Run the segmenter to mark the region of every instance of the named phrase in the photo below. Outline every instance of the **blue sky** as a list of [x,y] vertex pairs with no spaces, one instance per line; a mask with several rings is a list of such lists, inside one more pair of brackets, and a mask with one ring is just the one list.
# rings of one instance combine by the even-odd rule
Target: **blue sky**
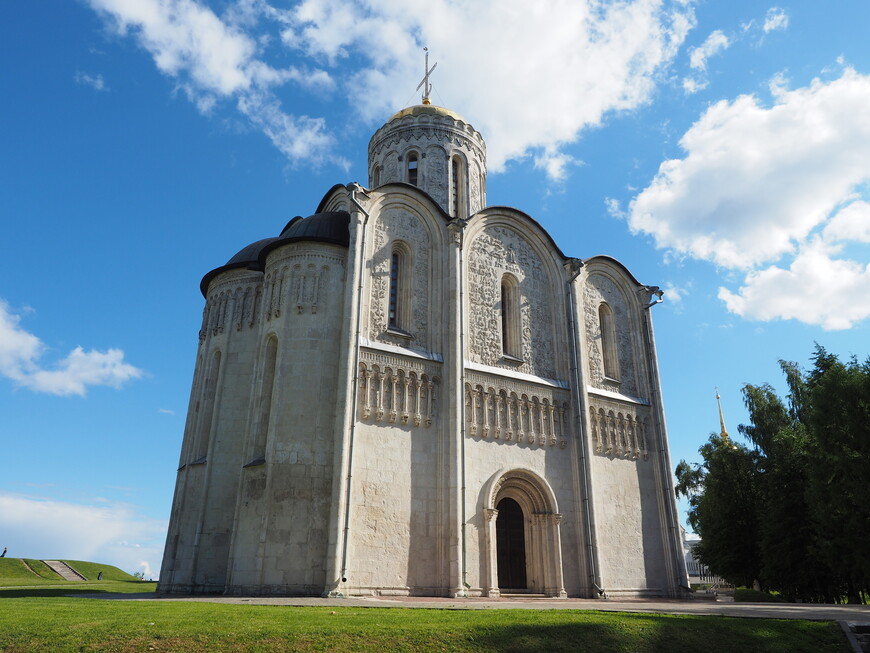
[[697,449],[718,426],[714,387],[719,386],[730,432],[747,419],[740,393],[743,384],[769,382],[783,390],[778,358],[807,363],[816,341],[843,357],[867,357],[870,308],[870,49],[865,42],[870,8],[863,0],[769,4],[745,1],[637,0],[591,7],[585,2],[371,0],[359,6],[337,0],[295,2],[175,0],[33,0],[0,6],[0,119],[0,234],[0,543],[15,557],[95,559],[156,576],[161,561],[203,305],[198,281],[247,243],[276,234],[293,215],[310,215],[332,184],[366,180],[367,139],[394,111],[416,102],[425,44],[437,64],[432,101],[463,114],[488,140],[488,204],[517,206],[542,223],[569,257],[609,254],[622,260],[640,281],[666,288],[665,302],[653,308],[672,459],[697,460]]

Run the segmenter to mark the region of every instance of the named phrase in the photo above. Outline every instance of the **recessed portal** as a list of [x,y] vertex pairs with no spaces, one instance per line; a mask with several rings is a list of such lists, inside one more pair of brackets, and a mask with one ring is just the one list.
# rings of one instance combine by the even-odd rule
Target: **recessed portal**
[[502,592],[527,589],[524,518],[521,506],[512,498],[503,498],[497,505],[496,529],[498,584]]

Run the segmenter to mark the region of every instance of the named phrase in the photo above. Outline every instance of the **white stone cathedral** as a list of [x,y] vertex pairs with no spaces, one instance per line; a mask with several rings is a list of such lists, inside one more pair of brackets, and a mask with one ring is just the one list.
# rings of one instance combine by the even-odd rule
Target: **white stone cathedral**
[[640,284],[620,262],[606,256],[567,258],[544,229],[520,209],[486,205],[485,144],[480,134],[458,114],[425,102],[397,113],[371,137],[368,159],[369,185],[334,185],[311,217],[292,219],[279,235],[250,244],[201,281],[206,303],[159,589],[162,593],[254,595],[408,595],[470,597],[523,593],[560,597],[676,597],[685,595],[686,576],[675,502],[650,309],[662,296],[658,288]]

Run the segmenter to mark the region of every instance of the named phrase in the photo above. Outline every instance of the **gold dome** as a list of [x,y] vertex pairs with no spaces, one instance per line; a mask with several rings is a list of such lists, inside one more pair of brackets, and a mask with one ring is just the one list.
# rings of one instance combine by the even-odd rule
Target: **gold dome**
[[420,104],[403,109],[394,114],[387,122],[388,123],[406,116],[416,116],[427,115],[448,117],[459,121],[467,123],[465,119],[457,113],[451,110],[431,104]]

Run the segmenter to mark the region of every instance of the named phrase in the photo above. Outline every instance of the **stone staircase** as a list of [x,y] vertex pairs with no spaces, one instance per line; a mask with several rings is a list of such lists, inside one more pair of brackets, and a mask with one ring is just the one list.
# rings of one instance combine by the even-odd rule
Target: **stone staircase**
[[44,563],[63,578],[69,581],[83,581],[88,580],[63,561],[53,560],[43,560],[42,562]]
[[840,622],[853,649],[857,653],[870,653],[870,623]]
[[715,583],[705,590],[695,590],[693,597],[696,600],[707,601],[730,602],[734,602],[736,589],[734,585],[719,581]]

